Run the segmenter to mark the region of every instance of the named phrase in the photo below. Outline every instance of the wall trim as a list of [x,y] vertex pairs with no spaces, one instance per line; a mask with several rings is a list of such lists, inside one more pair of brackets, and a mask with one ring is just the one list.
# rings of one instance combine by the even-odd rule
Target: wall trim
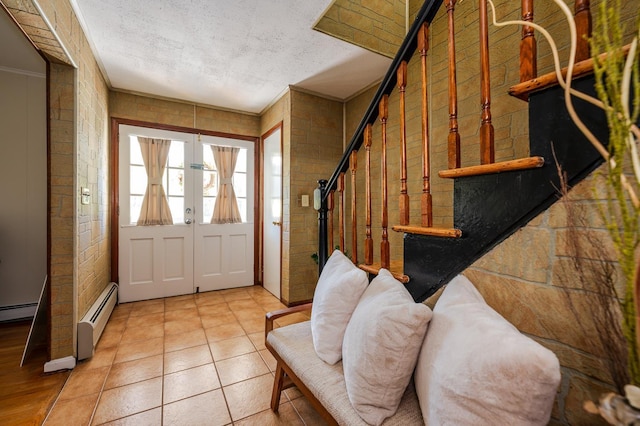
[[45,363],[44,366],[44,373],[53,372],[63,370],[69,370],[75,368],[76,364],[76,359],[72,356],[67,356],[67,357],[55,359]]
[[34,303],[19,304],[15,305],[3,306],[0,307],[0,322],[7,321],[11,321],[21,319],[33,318],[35,314],[37,308],[38,302],[32,302]]
[[42,79],[46,78],[46,72],[41,72],[43,73],[31,71],[13,68],[10,67],[0,66],[0,71],[28,76],[29,77],[44,78]]

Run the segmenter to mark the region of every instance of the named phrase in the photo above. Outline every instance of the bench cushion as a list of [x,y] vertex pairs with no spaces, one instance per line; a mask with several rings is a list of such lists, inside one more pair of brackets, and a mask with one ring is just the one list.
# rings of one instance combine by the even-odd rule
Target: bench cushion
[[[353,408],[348,397],[343,374],[342,362],[330,365],[321,360],[315,353],[312,339],[310,321],[299,323],[275,329],[268,334],[267,340],[271,346],[334,418],[340,425],[367,425]],[[424,425],[414,386],[411,382],[402,398],[399,408],[394,416],[386,419],[383,425]]]

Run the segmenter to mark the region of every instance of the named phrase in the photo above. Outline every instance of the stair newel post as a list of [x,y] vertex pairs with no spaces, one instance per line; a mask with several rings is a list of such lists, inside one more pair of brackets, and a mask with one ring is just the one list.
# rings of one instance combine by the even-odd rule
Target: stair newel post
[[430,191],[429,135],[428,134],[429,129],[428,116],[428,96],[427,67],[428,39],[428,27],[426,23],[423,23],[418,33],[417,38],[418,49],[421,57],[422,85],[421,119],[422,129],[421,138],[422,136],[422,151],[423,157],[422,161],[423,181],[421,203],[421,225],[427,227],[432,227],[432,197]]
[[[527,81],[537,77],[537,44],[534,33],[533,27],[523,25],[520,46],[520,82]],[[528,22],[532,22],[534,17],[533,0],[522,0],[521,4],[522,14],[522,20]]]
[[322,270],[328,259],[327,240],[327,202],[328,198],[325,198],[327,181],[323,179],[318,181],[319,186],[320,204],[318,212],[318,258],[319,276],[322,272]]
[[356,197],[357,193],[356,188],[357,156],[357,151],[352,151],[350,155],[351,186],[351,224],[352,248],[352,253],[351,258],[354,263],[358,263],[357,234],[357,206]]
[[574,10],[577,35],[576,57],[575,60],[580,61],[591,58],[589,42],[587,38],[591,36],[592,20],[590,9],[590,0],[576,0]]
[[339,248],[344,254],[345,250],[345,231],[344,227],[345,197],[345,175],[343,171],[339,176],[337,183],[337,190],[339,194],[339,200],[340,202],[338,212],[338,218],[339,222],[338,226],[339,230]]
[[407,61],[402,61],[399,66],[397,72],[397,85],[399,90],[400,116],[400,137],[401,159],[401,189],[399,199],[399,220],[401,225],[408,225],[410,214],[409,198],[407,186],[407,160],[406,137],[405,95],[407,80]]
[[446,6],[448,17],[448,77],[449,99],[449,123],[448,146],[448,167],[451,169],[460,167],[460,136],[458,130],[458,116],[457,93],[456,61],[455,46],[455,36],[454,15],[456,0],[447,0]]
[[334,190],[330,190],[327,197],[328,221],[328,244],[329,250],[333,251],[334,247]]
[[370,265],[373,263],[373,249],[371,211],[371,157],[370,152],[372,141],[372,124],[367,124],[364,131],[365,159],[365,230],[365,246],[364,248],[365,264]]
[[481,102],[482,108],[480,134],[480,154],[481,164],[491,164],[495,162],[494,138],[494,129],[492,124],[491,109],[490,76],[489,49],[487,0],[481,0],[479,3],[479,24],[480,32],[479,36],[480,44],[481,74]]
[[387,182],[387,134],[388,104],[388,96],[386,93],[382,98],[379,105],[379,114],[381,125],[382,144],[381,151],[381,200],[382,204],[381,223],[382,228],[381,243],[381,267],[387,269],[390,267],[390,247],[388,239],[388,205]]

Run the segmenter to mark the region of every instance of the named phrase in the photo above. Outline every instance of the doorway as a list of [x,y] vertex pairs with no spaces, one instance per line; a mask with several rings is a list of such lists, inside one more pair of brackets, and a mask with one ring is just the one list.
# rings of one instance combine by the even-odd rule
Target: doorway
[[281,258],[282,222],[282,125],[281,123],[263,135],[263,194],[264,198],[263,213],[263,287],[277,298],[281,298]]
[[255,144],[251,141],[119,124],[119,244],[118,257],[120,289],[119,300],[124,302],[174,296],[189,293],[254,285],[254,166]]

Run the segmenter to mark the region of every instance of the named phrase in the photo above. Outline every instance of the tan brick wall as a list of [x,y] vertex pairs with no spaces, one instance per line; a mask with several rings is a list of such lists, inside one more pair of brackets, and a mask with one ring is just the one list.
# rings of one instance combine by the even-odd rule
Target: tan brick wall
[[[342,154],[342,103],[322,98],[291,89],[291,140],[289,153],[285,148],[284,156],[285,172],[285,180],[290,181],[289,193],[285,193],[284,197],[290,200],[284,211],[284,232],[289,234],[288,248],[289,274],[286,286],[283,276],[283,286],[289,290],[289,302],[311,300],[317,279],[317,266],[310,256],[317,251],[317,232],[318,226],[317,213],[312,206],[302,207],[299,200],[302,194],[312,195],[319,179],[328,179]],[[290,173],[287,179],[286,172]]]
[[286,304],[291,300],[290,293],[290,238],[291,232],[290,228],[287,224],[290,210],[290,183],[291,169],[289,160],[291,149],[291,92],[286,90],[286,93],[272,105],[264,111],[261,117],[261,128],[260,132],[262,136],[280,122],[282,123],[283,176],[282,187],[283,219],[281,249],[282,254],[281,261],[281,298]]
[[49,81],[50,95],[50,106],[50,208],[49,212],[51,251],[49,284],[51,289],[51,324],[50,347],[52,360],[74,354],[74,310],[76,297],[74,292],[76,227],[75,220],[75,160],[74,71],[65,65],[51,64]]
[[405,32],[405,0],[336,0],[317,23],[315,29],[343,40],[389,57],[394,57],[404,38]]
[[[50,1],[41,5],[43,12],[52,28],[48,27],[35,6],[29,2],[10,1],[6,4],[12,14],[47,56],[52,59],[49,81],[50,196],[51,260],[50,264],[51,308],[51,328],[50,355],[52,359],[73,355],[75,351],[75,327],[78,317],[82,316],[109,281],[110,255],[108,209],[109,205],[108,178],[108,89],[69,2],[65,0]],[[79,191],[82,186],[91,190],[91,203],[85,207],[79,204]],[[52,32],[60,38],[60,44]],[[64,54],[63,45],[69,55]]]
[[239,135],[256,137],[260,136],[260,117],[253,114],[227,111],[185,102],[161,99],[118,91],[110,91],[109,96],[110,111],[112,117],[122,118],[195,129],[220,132]]

